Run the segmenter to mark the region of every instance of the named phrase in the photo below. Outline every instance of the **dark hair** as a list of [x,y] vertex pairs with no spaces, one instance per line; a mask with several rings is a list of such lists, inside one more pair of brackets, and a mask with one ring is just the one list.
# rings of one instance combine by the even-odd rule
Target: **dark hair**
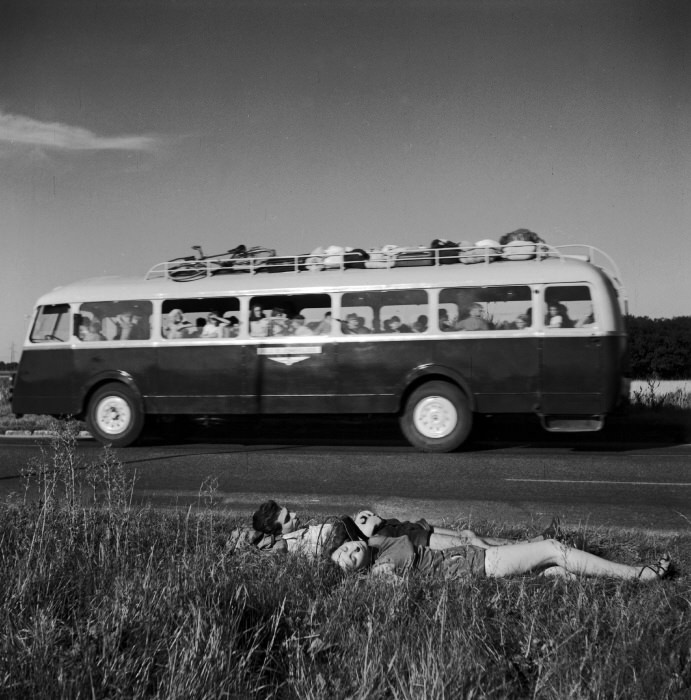
[[283,526],[277,521],[281,508],[274,500],[268,500],[260,505],[253,515],[253,528],[258,531],[271,535],[280,535]]
[[324,555],[329,559],[336,550],[342,545],[347,542],[354,541],[360,541],[367,542],[367,538],[350,516],[344,515],[333,524],[329,539],[324,548]]

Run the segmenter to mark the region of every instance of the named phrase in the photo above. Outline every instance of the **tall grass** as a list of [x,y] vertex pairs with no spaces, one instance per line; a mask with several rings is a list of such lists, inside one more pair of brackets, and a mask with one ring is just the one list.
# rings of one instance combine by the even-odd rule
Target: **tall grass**
[[[567,582],[530,576],[501,580],[442,581],[418,576],[395,583],[346,576],[330,564],[294,556],[273,556],[234,547],[233,529],[241,522],[219,509],[215,482],[207,480],[200,489],[198,508],[184,512],[158,512],[129,505],[133,483],[112,452],[105,451],[94,463],[78,460],[69,427],[26,473],[28,495],[0,506],[0,697],[320,698],[447,698],[524,697],[551,698],[684,698],[691,690],[691,585],[684,564],[691,553],[691,531],[672,538],[605,531],[589,533],[592,545],[609,557],[630,563],[657,559],[666,548],[683,565],[674,579],[657,584],[587,579]],[[507,525],[487,534],[522,534]]]

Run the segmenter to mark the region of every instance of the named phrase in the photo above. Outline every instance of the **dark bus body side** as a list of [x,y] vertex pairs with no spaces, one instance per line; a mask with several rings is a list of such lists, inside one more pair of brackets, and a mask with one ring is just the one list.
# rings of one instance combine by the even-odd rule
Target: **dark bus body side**
[[303,343],[239,343],[123,348],[53,346],[25,349],[15,381],[13,412],[83,415],[92,389],[108,381],[121,381],[141,398],[146,413],[165,414],[318,413],[356,413],[399,412],[404,396],[419,379],[440,376],[457,384],[465,392],[472,410],[482,413],[607,414],[614,409],[620,396],[619,371],[623,362],[625,338],[620,335],[569,337],[533,336],[493,338],[466,335],[457,338],[413,336],[392,340],[332,340],[315,338]]

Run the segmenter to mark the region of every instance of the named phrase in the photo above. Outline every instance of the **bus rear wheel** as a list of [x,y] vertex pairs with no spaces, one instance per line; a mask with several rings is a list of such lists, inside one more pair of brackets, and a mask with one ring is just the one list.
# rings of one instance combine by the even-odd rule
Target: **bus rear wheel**
[[441,381],[430,381],[420,386],[412,392],[406,403],[404,411],[400,418],[401,430],[408,441],[415,447],[424,452],[449,452],[459,447],[469,435],[472,425],[472,414],[465,395],[454,385]]
[[117,447],[122,447],[132,444],[141,434],[144,424],[144,416],[138,401],[133,392],[123,385],[112,383],[103,386],[96,390],[90,401],[86,418],[89,430],[95,439],[104,444],[108,444]]

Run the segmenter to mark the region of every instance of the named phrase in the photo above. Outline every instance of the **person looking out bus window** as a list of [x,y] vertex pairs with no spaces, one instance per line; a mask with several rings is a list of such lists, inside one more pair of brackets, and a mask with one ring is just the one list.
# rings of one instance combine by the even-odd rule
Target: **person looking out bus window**
[[101,324],[98,319],[94,319],[84,327],[85,329],[83,335],[82,340],[91,342],[96,341],[105,341],[106,338],[101,331]]
[[545,325],[551,328],[569,328],[574,325],[568,315],[567,307],[562,303],[556,302],[548,304],[548,311],[545,317]]
[[290,334],[297,336],[305,336],[313,334],[311,330],[305,324],[305,317],[300,314],[296,314],[290,319],[289,324]]
[[427,315],[419,315],[412,328],[413,332],[419,333],[423,333],[427,331],[428,327],[428,319]]
[[239,334],[239,319],[234,315],[230,314],[230,312],[226,312],[223,317],[228,323],[223,327],[223,337],[230,338],[236,338]]
[[514,320],[514,328],[520,330],[524,329],[529,326],[529,319],[526,314],[521,314]]
[[163,329],[163,335],[169,339],[180,339],[188,337],[193,330],[194,327],[192,323],[186,319],[181,309],[172,309],[168,314],[168,320],[167,324]]
[[268,320],[265,316],[261,304],[252,304],[249,319],[250,335],[256,337],[266,337],[269,333],[269,324]]
[[324,318],[316,325],[314,332],[317,335],[327,335],[331,334],[332,328],[332,313],[329,311],[324,313]]
[[342,330],[343,334],[368,334],[371,332],[364,324],[364,319],[360,316],[354,313],[349,313],[346,317]]
[[214,311],[207,313],[206,322],[202,329],[199,337],[204,338],[222,338],[224,335],[224,328],[229,325],[229,321],[226,319],[220,316]]
[[407,325],[402,323],[400,317],[394,315],[389,319],[388,324],[388,332],[393,333],[411,333],[411,328]]
[[488,330],[490,327],[487,321],[482,316],[483,310],[482,305],[476,302],[471,304],[468,310],[468,317],[458,321],[454,326],[455,330],[464,331],[471,331]]
[[276,307],[272,309],[271,316],[268,320],[269,326],[268,336],[279,336],[286,335],[288,331],[288,321],[285,309]]
[[440,331],[449,331],[453,330],[453,324],[450,320],[447,309],[441,308],[438,312],[438,323]]

